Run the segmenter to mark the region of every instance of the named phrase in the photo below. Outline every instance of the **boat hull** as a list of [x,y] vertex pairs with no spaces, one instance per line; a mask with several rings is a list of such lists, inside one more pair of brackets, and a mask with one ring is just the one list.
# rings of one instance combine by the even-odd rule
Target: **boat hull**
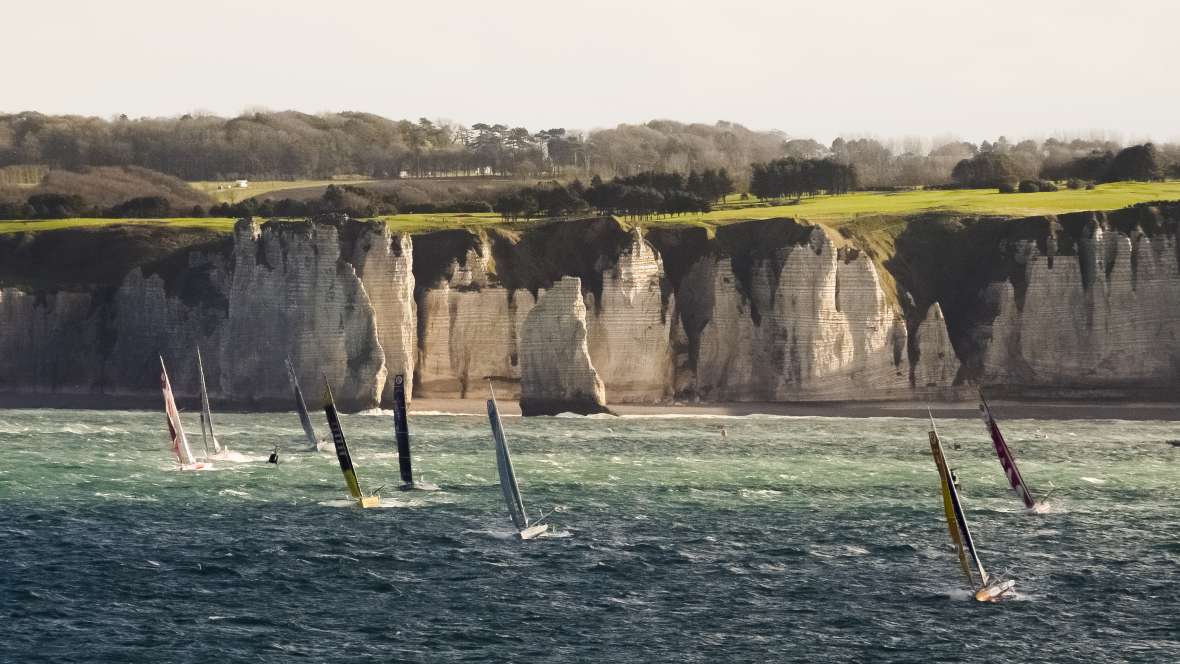
[[370,496],[365,496],[357,500],[358,507],[363,508],[370,508],[379,507],[381,504],[381,497],[378,495],[374,495]]
[[548,524],[539,524],[524,529],[519,532],[519,536],[521,540],[529,540],[537,537],[547,532],[548,530]]
[[1014,592],[1015,580],[1006,580],[989,584],[980,589],[975,593],[974,597],[976,601],[985,602],[996,602],[1006,598],[1010,593]]
[[183,464],[179,466],[179,470],[186,471],[190,471],[213,470],[213,464],[204,462],[197,462],[190,464]]

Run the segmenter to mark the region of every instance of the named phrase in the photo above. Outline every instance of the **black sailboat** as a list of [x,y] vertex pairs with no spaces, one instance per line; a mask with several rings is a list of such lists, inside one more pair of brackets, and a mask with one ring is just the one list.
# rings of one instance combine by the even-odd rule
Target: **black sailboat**
[[404,491],[416,490],[429,491],[436,491],[440,487],[420,480],[415,482],[413,475],[405,394],[404,375],[399,374],[394,377],[394,416],[395,434],[399,463],[400,478],[402,483],[399,488]]

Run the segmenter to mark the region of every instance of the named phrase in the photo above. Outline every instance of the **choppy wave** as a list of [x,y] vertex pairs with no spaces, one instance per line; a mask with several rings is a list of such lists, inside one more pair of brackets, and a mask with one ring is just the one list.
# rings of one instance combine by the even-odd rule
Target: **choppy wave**
[[1176,540],[1180,470],[1159,447],[1171,423],[1013,422],[1006,426],[1028,481],[1048,497],[1049,512],[1030,516],[1012,493],[977,420],[940,422],[944,435],[962,446],[946,453],[964,483],[964,503],[984,564],[1017,580],[1015,601],[983,606],[973,602],[949,536],[921,420],[678,414],[513,419],[508,431],[526,510],[553,526],[549,537],[520,542],[508,517],[483,415],[411,412],[414,472],[446,488],[445,492],[402,494],[387,410],[344,419],[356,473],[365,492],[381,489],[383,509],[357,509],[333,455],[287,452],[302,439],[293,414],[219,415],[219,439],[248,460],[263,460],[277,443],[283,451],[281,464],[215,462],[213,472],[177,472],[157,413],[3,411],[0,417],[5,449],[0,496],[0,595],[18,608],[6,614],[0,661],[71,660],[150,661],[166,648],[170,659],[199,662],[320,660],[393,661],[815,661],[943,661],[993,651],[1000,633],[1007,661],[1082,661],[1096,652],[1131,653],[1142,661],[1180,661],[1173,625],[1180,606],[1171,579],[1180,561]]

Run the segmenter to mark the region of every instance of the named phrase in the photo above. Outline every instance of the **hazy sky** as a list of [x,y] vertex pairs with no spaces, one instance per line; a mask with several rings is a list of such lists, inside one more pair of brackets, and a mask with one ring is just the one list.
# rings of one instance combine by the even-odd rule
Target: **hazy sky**
[[586,129],[658,118],[710,122],[720,119],[827,140],[838,134],[925,135],[952,133],[972,140],[1108,130],[1126,138],[1180,139],[1180,73],[1174,36],[1180,24],[1180,1],[1144,0],[1132,3],[1044,0],[765,1],[686,2],[682,0],[467,2],[204,0],[184,3],[165,0],[8,0],[0,14],[0,56],[4,64],[0,111],[36,110],[48,113],[174,115],[201,109],[232,115],[251,107],[307,111],[362,110],[397,118],[449,118],[463,123],[498,122],[537,129],[558,126]]

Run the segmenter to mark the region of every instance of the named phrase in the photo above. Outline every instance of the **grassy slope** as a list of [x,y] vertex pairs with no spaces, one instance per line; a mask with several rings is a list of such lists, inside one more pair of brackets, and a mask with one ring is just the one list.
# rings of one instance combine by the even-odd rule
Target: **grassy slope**
[[[890,224],[904,223],[895,218],[934,212],[953,214],[1018,217],[1095,210],[1112,210],[1143,202],[1162,200],[1180,200],[1180,180],[1160,183],[1117,183],[1102,185],[1093,190],[1074,190],[1029,194],[1000,194],[992,190],[911,191],[891,193],[863,192],[840,196],[824,196],[806,199],[794,204],[726,208],[703,214],[689,215],[641,221],[642,225],[700,226],[713,227],[738,221],[780,218],[804,219],[836,228],[850,224],[857,226],[872,225],[876,217],[892,217]],[[220,218],[203,219],[141,220],[109,219],[72,219],[45,221],[0,221],[0,233],[132,223],[149,223],[218,229],[229,233],[235,220]],[[473,214],[402,214],[384,217],[394,231],[415,233],[448,228],[468,228],[501,225],[498,215],[488,213]],[[284,187],[305,186],[309,183],[283,182]],[[253,188],[238,192],[261,193]]]
[[250,181],[248,188],[232,188],[218,189],[219,186],[228,187],[233,182],[217,181],[201,181],[189,183],[195,188],[205,193],[220,203],[237,203],[256,196],[288,190],[300,189],[312,187],[325,187],[331,184],[354,184],[368,181],[367,177],[355,179],[315,180],[271,181]]

